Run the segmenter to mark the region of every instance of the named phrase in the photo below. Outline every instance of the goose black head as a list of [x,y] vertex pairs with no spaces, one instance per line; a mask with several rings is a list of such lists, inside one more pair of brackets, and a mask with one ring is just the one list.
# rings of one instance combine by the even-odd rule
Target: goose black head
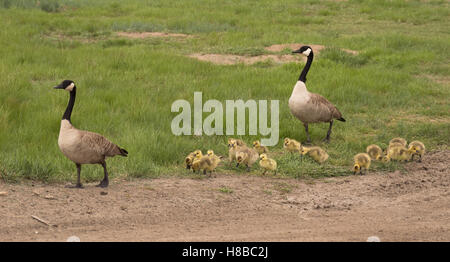
[[71,80],[66,80],[62,81],[59,85],[54,87],[54,89],[63,89],[67,91],[72,92],[74,90],[75,86],[74,82]]
[[308,57],[312,52],[312,48],[309,46],[303,46],[298,49],[299,50],[292,51],[292,53],[300,53]]

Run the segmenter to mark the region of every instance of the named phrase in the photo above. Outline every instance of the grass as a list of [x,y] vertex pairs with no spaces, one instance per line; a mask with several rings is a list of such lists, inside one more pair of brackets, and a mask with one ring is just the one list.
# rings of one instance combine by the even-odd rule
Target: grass
[[[194,91],[203,91],[203,100],[280,99],[280,138],[289,137],[302,141],[306,138],[302,125],[289,113],[287,102],[303,63],[284,64],[260,63],[250,66],[243,65],[221,66],[195,60],[185,56],[194,53],[223,53],[253,56],[265,53],[264,47],[274,44],[293,43],[321,44],[327,46],[317,57],[308,75],[308,88],[328,98],[342,111],[348,122],[335,124],[330,145],[321,143],[328,126],[321,123],[310,127],[313,142],[325,148],[331,157],[324,165],[318,165],[306,157],[302,163],[290,154],[282,154],[281,143],[270,149],[278,163],[280,177],[310,178],[349,175],[353,155],[364,150],[372,142],[385,147],[390,138],[397,136],[422,140],[430,150],[448,147],[450,130],[449,47],[449,10],[447,1],[271,1],[164,1],[106,1],[0,0],[0,129],[0,176],[10,182],[28,179],[50,182],[74,180],[76,167],[60,153],[57,144],[60,118],[68,101],[68,93],[51,89],[65,78],[76,81],[78,93],[72,121],[76,127],[100,133],[130,151],[129,159],[117,157],[108,160],[111,177],[157,177],[163,175],[184,175],[188,173],[182,166],[184,156],[195,149],[213,149],[218,155],[227,155],[226,136],[173,136],[170,129],[171,120],[177,113],[170,113],[170,106],[176,99],[185,99],[192,103]],[[183,39],[120,39],[113,36],[118,31],[140,32],[155,31],[190,34],[195,37]],[[85,165],[82,174],[83,181],[99,180],[102,176],[102,167]],[[401,164],[374,164],[376,170],[392,170],[401,168]],[[218,172],[244,173],[243,169],[223,165]],[[353,55],[343,52],[342,48],[357,50],[359,54]],[[243,136],[248,143],[260,136]],[[261,170],[251,171],[259,176]]]

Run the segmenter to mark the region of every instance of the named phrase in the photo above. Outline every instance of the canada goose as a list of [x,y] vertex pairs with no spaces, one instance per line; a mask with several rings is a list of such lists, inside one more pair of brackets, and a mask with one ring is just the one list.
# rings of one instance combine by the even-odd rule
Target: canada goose
[[200,150],[196,150],[192,152],[188,154],[188,155],[185,159],[185,164],[187,169],[190,169],[192,165],[192,163],[194,159],[198,152],[202,152]]
[[403,146],[393,146],[389,148],[387,153],[384,159],[385,162],[389,162],[391,160],[403,161],[405,162],[411,160],[413,154],[417,153],[416,150],[409,150],[405,147]]
[[371,162],[371,157],[366,153],[360,153],[354,156],[354,163],[353,170],[354,174],[360,173],[362,176],[363,172],[363,168],[364,170],[364,174],[366,173],[370,166]]
[[313,60],[314,54],[311,47],[307,46],[302,46],[301,48],[292,52],[293,53],[301,53],[307,57],[307,62],[301,73],[297,82],[289,99],[289,107],[292,114],[301,121],[303,122],[305,128],[307,139],[307,143],[311,142],[308,129],[308,124],[313,123],[326,122],[330,123],[326,137],[324,141],[329,142],[333,123],[333,118],[343,122],[347,121],[342,116],[341,112],[331,103],[325,98],[318,94],[309,92],[306,87],[306,76],[309,70]]
[[372,160],[381,160],[383,156],[382,157],[383,152],[381,148],[378,145],[372,144],[366,147],[366,153],[370,156]]
[[425,153],[425,146],[422,142],[415,140],[417,141],[412,141],[408,146],[408,150],[414,152],[412,156],[412,160],[414,160],[414,156],[419,156],[419,160],[417,161],[421,162],[422,161],[422,157]]
[[261,159],[259,162],[260,166],[264,169],[263,175],[269,170],[274,171],[274,175],[276,175],[277,171],[277,163],[276,161],[272,159],[267,157],[267,155],[263,153],[263,154],[260,155],[260,159]]
[[253,147],[258,153],[259,154],[268,153],[269,151],[267,147],[266,146],[262,146],[260,142],[261,141],[254,141],[253,143]]
[[81,164],[101,164],[104,170],[104,178],[98,186],[101,187],[107,187],[109,183],[105,158],[119,155],[127,157],[128,152],[124,149],[114,144],[104,137],[96,133],[77,129],[71,124],[71,116],[75,101],[76,93],[76,87],[74,82],[70,80],[65,80],[54,88],[57,89],[64,89],[70,93],[70,98],[68,104],[61,121],[60,131],[58,141],[59,148],[65,156],[76,164],[77,170],[77,181],[76,188],[83,188],[80,180]]
[[237,163],[236,167],[238,167],[241,163],[246,165],[247,167],[247,171],[250,171],[250,169],[255,162],[259,159],[259,154],[254,149],[246,147],[237,147],[236,154],[236,159]]
[[321,148],[317,146],[312,146],[314,147],[302,147],[301,152],[302,155],[306,155],[307,154],[317,162],[321,164],[327,160],[329,156],[326,151]]
[[301,153],[302,146],[301,143],[293,139],[287,138],[285,138],[284,141],[283,147],[289,152],[297,153]]

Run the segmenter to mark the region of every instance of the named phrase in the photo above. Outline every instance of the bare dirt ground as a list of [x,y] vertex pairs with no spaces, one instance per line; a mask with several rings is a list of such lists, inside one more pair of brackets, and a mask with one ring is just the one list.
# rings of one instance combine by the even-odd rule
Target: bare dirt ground
[[[239,174],[233,175],[217,174],[210,178],[196,179],[175,177],[132,181],[114,181],[108,189],[97,188],[92,184],[86,184],[84,189],[69,189],[60,184],[47,185],[27,182],[20,184],[0,184],[0,241],[65,241],[69,237],[75,235],[83,241],[365,241],[370,236],[377,236],[383,241],[450,241],[450,175],[449,168],[450,150],[428,153],[422,163],[410,163],[406,165],[406,172],[378,173],[373,172],[363,176],[352,176],[314,180],[281,179]],[[32,215],[45,220],[54,226],[48,226],[33,219]]]
[[[207,54],[195,53],[188,56],[202,61],[210,62],[214,64],[226,65],[230,65],[242,63],[248,65],[254,64],[260,62],[272,61],[277,64],[280,64],[294,62],[301,60],[306,61],[306,57],[302,56],[287,54],[268,54],[253,56],[238,55],[228,54]],[[294,44],[277,44],[266,47],[265,50],[274,53],[278,53],[286,49],[291,50],[295,50],[306,44],[292,43]],[[326,47],[322,45],[314,45],[308,44],[313,50],[313,52],[317,54]],[[344,51],[357,56],[358,52],[357,51],[346,49],[341,49]]]

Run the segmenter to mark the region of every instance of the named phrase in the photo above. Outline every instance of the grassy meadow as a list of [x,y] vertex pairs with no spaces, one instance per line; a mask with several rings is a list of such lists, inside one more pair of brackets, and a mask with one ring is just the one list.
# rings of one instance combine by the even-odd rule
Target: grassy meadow
[[[450,94],[449,82],[450,40],[450,10],[448,1],[327,1],[323,0],[201,1],[128,0],[124,1],[52,0],[0,0],[0,175],[7,183],[29,179],[47,182],[73,181],[77,175],[75,165],[61,154],[57,142],[61,117],[70,98],[67,92],[51,89],[65,79],[74,80],[79,90],[71,121],[77,128],[97,132],[129,151],[129,158],[115,157],[107,161],[112,178],[158,177],[164,175],[192,176],[182,166],[184,156],[195,149],[213,149],[218,155],[227,155],[226,136],[173,136],[170,126],[172,119],[179,113],[171,113],[171,105],[175,100],[184,99],[192,103],[195,91],[203,92],[203,99],[232,100],[280,100],[280,143],[270,150],[278,163],[280,176],[302,178],[349,175],[354,155],[373,142],[385,147],[391,138],[401,136],[408,140],[419,139],[431,150],[447,148],[450,143]],[[199,61],[187,56],[194,53],[231,54],[254,56],[271,53],[263,48],[271,45],[289,43],[317,44],[328,47],[316,55],[308,77],[308,90],[324,95],[339,108],[348,122],[335,122],[331,144],[322,144],[329,124],[312,124],[310,130],[313,144],[323,146],[331,157],[324,165],[318,165],[306,157],[301,163],[298,157],[282,153],[282,139],[287,136],[303,142],[306,138],[303,125],[291,115],[287,103],[304,63],[299,56],[297,63],[280,64],[265,62],[253,64],[220,65]],[[115,33],[124,31],[182,33],[192,37],[150,37],[142,39],[119,38]],[[83,181],[99,180],[104,175],[101,166],[84,165],[82,173]],[[401,169],[401,164],[393,163],[386,164],[374,163],[373,168],[379,170]],[[224,165],[218,172],[243,174],[245,170]],[[259,136],[243,136],[249,144]],[[340,49],[357,50],[358,54],[352,55]],[[257,167],[251,173],[261,174]]]

